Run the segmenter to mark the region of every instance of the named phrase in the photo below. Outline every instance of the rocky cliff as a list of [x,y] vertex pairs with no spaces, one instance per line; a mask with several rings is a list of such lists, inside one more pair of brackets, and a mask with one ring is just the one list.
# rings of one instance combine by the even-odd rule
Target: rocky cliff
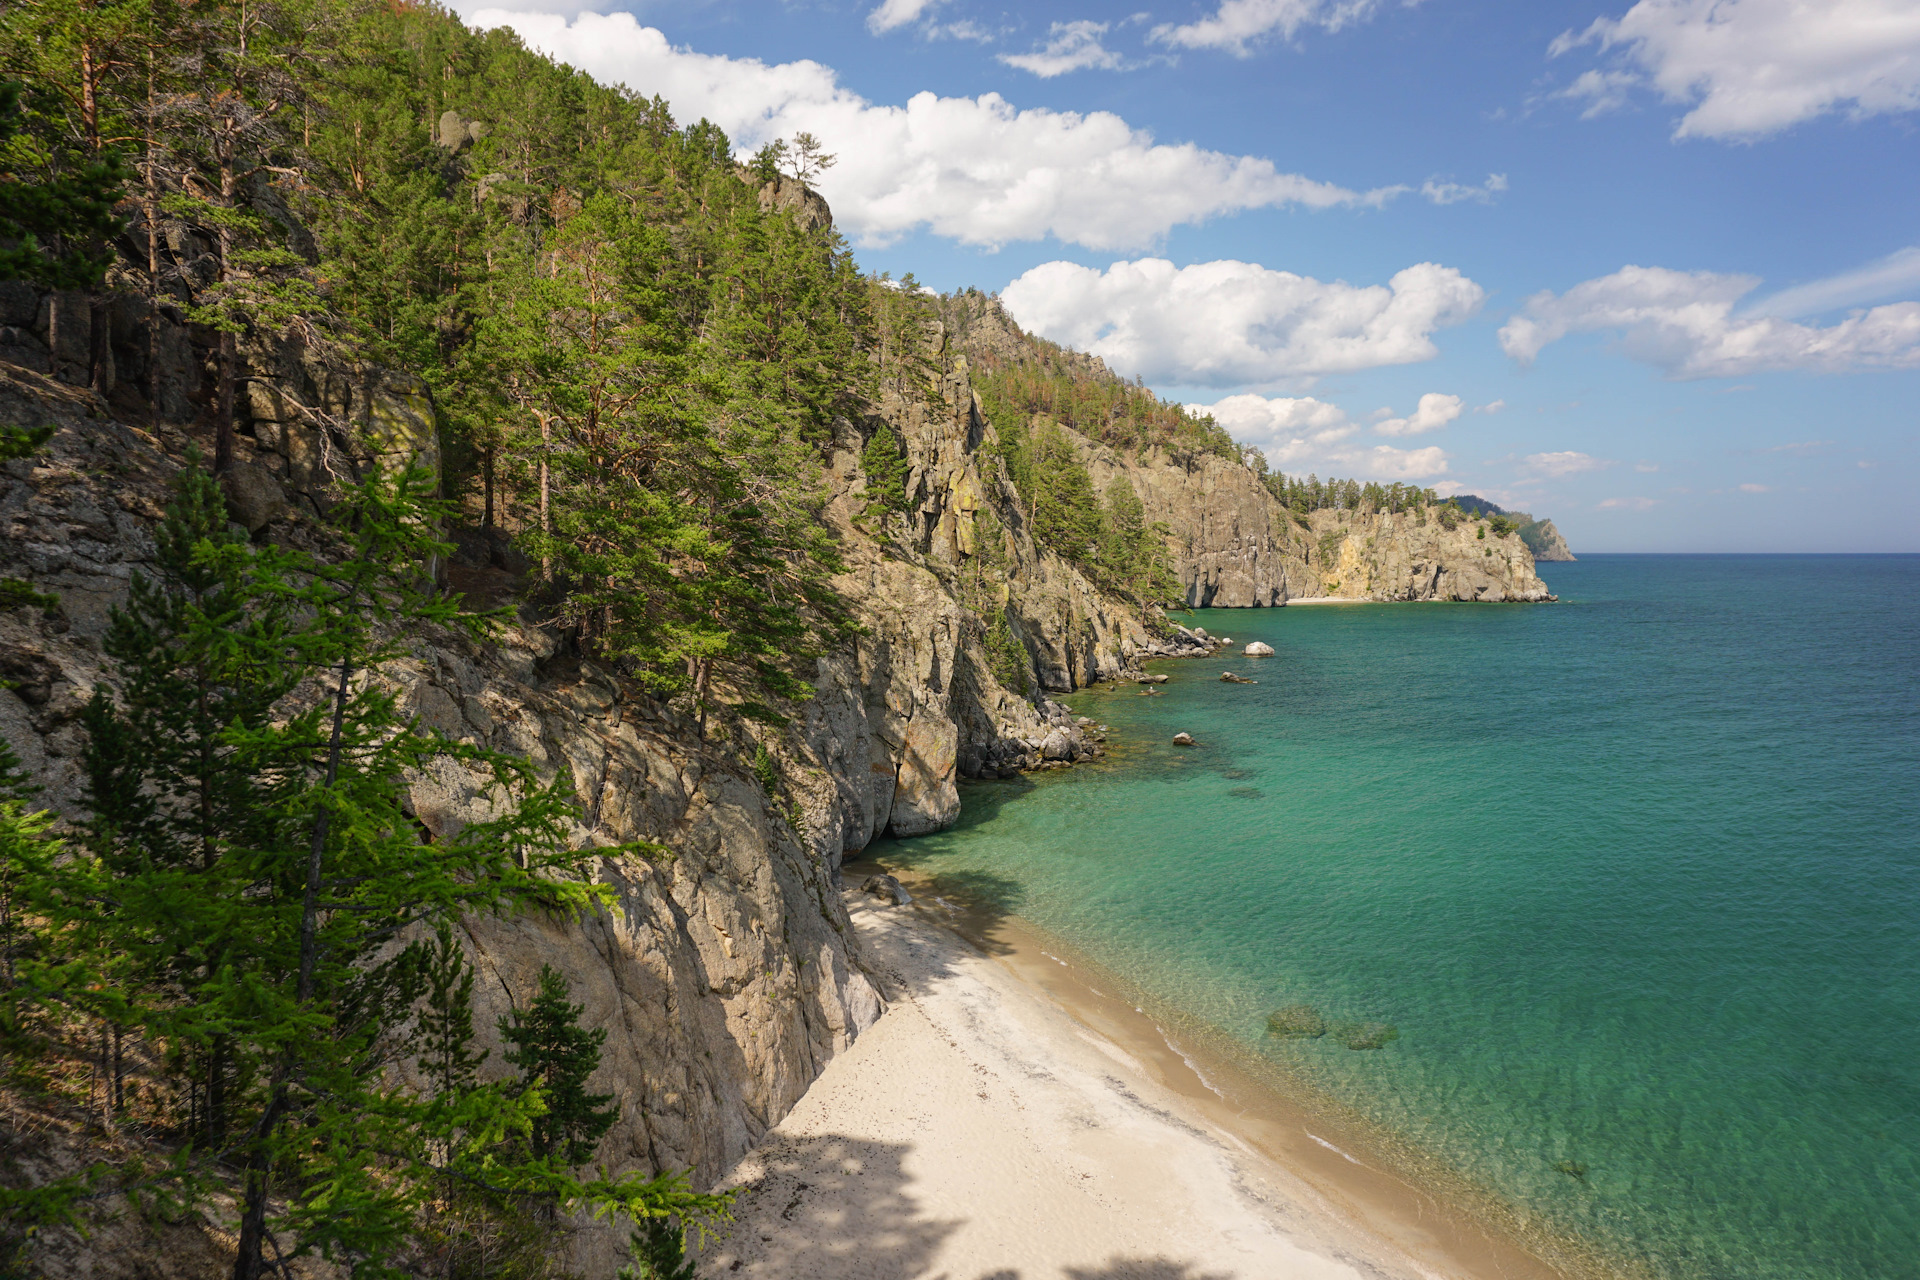
[[[912,836],[949,826],[959,814],[958,779],[1066,766],[1099,753],[1098,737],[1045,695],[1135,673],[1148,656],[1211,653],[1210,643],[1108,594],[1035,539],[972,384],[966,345],[937,323],[926,329],[925,373],[893,374],[863,415],[839,420],[824,470],[846,567],[835,583],[864,629],[821,662],[801,719],[785,732],[725,719],[707,729],[529,620],[493,646],[422,634],[408,659],[383,673],[425,723],[569,774],[583,803],[578,838],[589,847],[652,839],[670,857],[602,857],[597,873],[618,895],[615,908],[587,919],[470,919],[465,934],[480,977],[475,1023],[498,1065],[493,1023],[554,964],[608,1040],[593,1088],[620,1096],[623,1116],[599,1156],[616,1170],[687,1168],[705,1183],[752,1145],[881,1009],[849,933],[838,880],[842,857],[883,835]],[[0,301],[0,397],[0,423],[59,427],[43,454],[0,467],[0,572],[60,598],[59,609],[0,608],[0,734],[18,750],[57,811],[80,817],[79,707],[106,675],[99,642],[110,609],[148,558],[168,479],[202,438],[191,417],[205,398],[206,337],[171,319],[152,343],[137,324],[145,301],[112,295],[105,309],[13,288]],[[1126,457],[1084,438],[1077,444],[1098,484],[1124,475],[1169,535],[1169,552],[1191,605],[1273,605],[1315,594],[1364,599],[1545,599],[1520,542],[1413,516],[1288,515],[1241,464],[1150,449]],[[249,349],[234,468],[225,482],[234,518],[258,540],[316,541],[333,479],[382,460],[437,460],[434,406],[419,379],[287,342]],[[458,555],[442,571],[455,588],[510,599],[525,563],[500,531],[453,529]],[[906,447],[906,512],[870,513],[860,452],[884,423]],[[473,781],[451,772],[416,779],[412,803],[426,828],[441,832],[472,817]],[[576,1265],[608,1271],[614,1241],[591,1230],[581,1235]],[[770,796],[748,763],[762,746],[777,764],[782,794]],[[767,203],[813,218],[814,202],[774,188]]]
[[[1069,431],[1099,492],[1117,476],[1125,476],[1141,499],[1148,521],[1166,525],[1168,555],[1190,607],[1268,607],[1306,596],[1388,601],[1446,600],[1496,602],[1544,601],[1553,598],[1534,571],[1532,554],[1518,536],[1495,534],[1485,521],[1467,520],[1450,529],[1433,512],[1374,513],[1321,510],[1302,517],[1285,510],[1246,462],[1214,453],[1152,445],[1123,452]],[[964,348],[1014,362],[1037,351],[1041,344],[1021,331],[994,299],[971,294],[956,302]],[[1077,362],[1085,377],[1122,382],[1094,357],[1049,353]]]
[[1550,519],[1535,520],[1527,513],[1516,513],[1516,518],[1522,521],[1518,534],[1532,553],[1536,561],[1553,562],[1571,562],[1576,559],[1565,540]]

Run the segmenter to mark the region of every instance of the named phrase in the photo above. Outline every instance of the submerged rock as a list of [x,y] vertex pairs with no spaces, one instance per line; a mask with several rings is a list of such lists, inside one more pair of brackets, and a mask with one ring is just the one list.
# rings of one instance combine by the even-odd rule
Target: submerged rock
[[1236,674],[1231,672],[1224,672],[1219,679],[1223,682],[1242,684],[1255,684],[1259,682]]
[[1174,745],[1189,746],[1196,745],[1193,737],[1188,732],[1180,732],[1175,734],[1172,740]]
[[1276,653],[1272,646],[1260,641],[1254,641],[1245,646],[1243,652],[1245,656],[1260,657],[1272,656]]
[[1376,1050],[1399,1038],[1399,1033],[1393,1025],[1379,1022],[1334,1023],[1328,1027],[1336,1040],[1350,1050]]
[[1556,1162],[1552,1167],[1557,1171],[1577,1180],[1584,1180],[1587,1170],[1587,1165],[1574,1160],[1569,1159]]
[[1296,1004],[1278,1009],[1268,1016],[1268,1029],[1270,1034],[1284,1038],[1318,1038],[1327,1032],[1327,1023],[1320,1013],[1310,1005]]

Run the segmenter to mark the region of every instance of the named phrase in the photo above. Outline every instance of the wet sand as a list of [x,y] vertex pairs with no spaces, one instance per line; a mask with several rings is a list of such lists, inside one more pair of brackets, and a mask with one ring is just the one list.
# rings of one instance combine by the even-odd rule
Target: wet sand
[[[704,1252],[701,1273],[718,1276],[1065,1280],[1340,1280],[1457,1277],[1558,1280],[1570,1275],[1391,1170],[1358,1133],[1293,1104],[1281,1091],[1165,1031],[1098,969],[1015,919],[970,910],[925,881],[900,873],[917,901],[897,908],[856,893],[847,899],[866,959],[890,1006],[881,1019],[829,1065],[798,1105],[726,1180],[747,1188],[734,1227]],[[847,884],[858,885],[868,869],[848,868]]]

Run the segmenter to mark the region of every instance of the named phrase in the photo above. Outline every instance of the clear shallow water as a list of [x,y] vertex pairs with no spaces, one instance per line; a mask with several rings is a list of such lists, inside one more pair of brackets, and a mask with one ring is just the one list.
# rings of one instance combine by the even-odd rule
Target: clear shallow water
[[[1540,567],[1563,603],[1550,606],[1383,605],[1199,612],[1210,632],[1273,644],[1277,657],[1169,663],[1165,698],[1089,692],[1068,701],[1113,729],[1111,764],[968,790],[954,831],[873,849],[880,858],[971,881],[1166,1003],[1257,1049],[1510,1203],[1539,1228],[1573,1232],[1659,1276],[1758,1279],[1920,1276],[1920,618],[1920,557],[1620,557]],[[1392,1022],[1401,1038],[1376,1052],[1264,1036],[1268,1011],[1300,1002],[1332,1018]],[[1218,683],[1223,668],[1258,677],[1256,687]],[[1202,741],[1189,752],[1165,744],[1181,729]],[[1587,1166],[1583,1180],[1553,1169],[1567,1159]]]

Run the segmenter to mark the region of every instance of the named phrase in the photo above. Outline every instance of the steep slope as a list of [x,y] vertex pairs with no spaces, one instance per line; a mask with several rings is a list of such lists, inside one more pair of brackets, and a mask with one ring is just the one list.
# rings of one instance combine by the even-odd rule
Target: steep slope
[[[1130,482],[1151,521],[1166,525],[1168,554],[1186,604],[1192,607],[1256,607],[1284,605],[1289,599],[1330,596],[1365,600],[1546,601],[1552,597],[1533,569],[1533,556],[1517,535],[1496,533],[1485,521],[1469,520],[1450,530],[1436,514],[1321,510],[1298,516],[1281,506],[1239,449],[1199,448],[1180,440],[1121,448],[1069,431],[1099,492],[1118,476]],[[1046,356],[1069,362],[1087,379],[1127,387],[1095,358],[1062,352],[1020,331],[995,299],[975,294],[953,300],[964,319],[965,346],[1006,363]],[[1144,388],[1127,388],[1133,397],[1152,398]]]

